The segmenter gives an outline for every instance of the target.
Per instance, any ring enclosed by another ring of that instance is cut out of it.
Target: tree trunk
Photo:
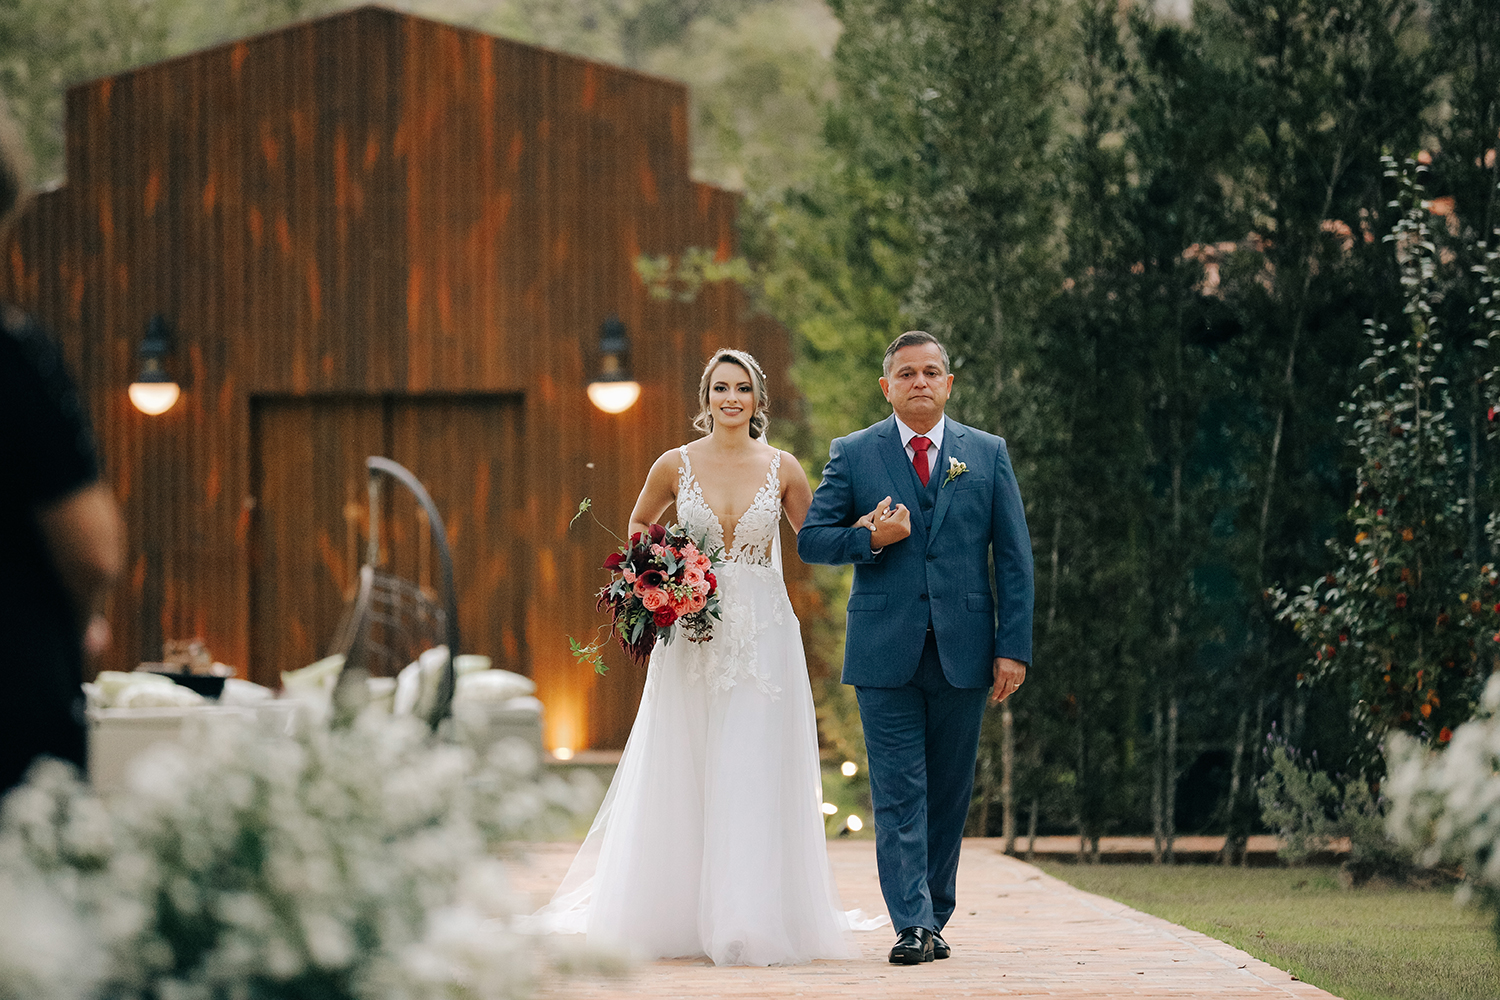
[[[1471,380],[1472,403],[1469,407],[1469,459],[1467,463],[1467,485],[1468,503],[1466,512],[1468,519],[1468,549],[1466,556],[1476,566],[1485,561],[1481,555],[1477,488],[1480,457],[1480,441],[1478,413],[1483,404],[1479,380]]]
[[[1250,762],[1249,796],[1253,805],[1255,801],[1254,790],[1258,782],[1259,772],[1259,760],[1258,755],[1252,755]],[[1258,696],[1256,700],[1255,732],[1257,736],[1264,731],[1264,717],[1265,699]],[[1247,832],[1240,837],[1240,863],[1242,867],[1249,867],[1249,859],[1247,846],[1248,836]]]
[[[1013,713],[1008,701],[1002,704],[1001,723],[1002,727],[1001,756],[1002,835],[1005,843],[1005,853],[1012,856],[1015,852],[1016,828],[1015,818],[1014,783],[1015,746]]]
[[[1165,831],[1164,864],[1174,864],[1175,820],[1175,808],[1177,773],[1177,759],[1179,712],[1179,701],[1175,694],[1170,697],[1168,710],[1166,760],[1164,769],[1165,789],[1163,816]]]
[[[1079,841],[1079,863],[1085,863],[1088,859],[1088,833],[1086,819],[1086,801],[1087,795],[1085,718],[1081,700],[1078,707],[1078,717],[1076,731],[1076,776],[1075,785],[1077,830]]]
[[[1039,796],[1033,796],[1030,803],[1028,826],[1028,845],[1025,859],[1029,862],[1034,859],[1035,843],[1037,832],[1039,805]]]
[[[1164,724],[1161,695],[1158,690],[1153,706],[1153,777],[1151,801],[1153,835],[1152,864],[1162,863],[1166,834],[1164,819],[1164,777],[1165,757]]]
[[[1232,865],[1234,854],[1233,846],[1237,835],[1238,806],[1243,774],[1248,718],[1248,709],[1242,706],[1237,725],[1231,765],[1231,780],[1228,798],[1225,842],[1221,854],[1221,863],[1226,866]]]
[[[976,820],[969,828],[969,833],[975,836],[988,837],[990,805],[993,799],[994,771],[992,749],[987,748],[981,755],[979,760],[980,782],[980,806]]]

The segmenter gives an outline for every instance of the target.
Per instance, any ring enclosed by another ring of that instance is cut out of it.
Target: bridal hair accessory
[[[950,456],[948,470],[941,486],[945,486],[956,479],[961,475],[969,471],[966,464]]]
[[[651,524],[646,532],[634,533],[629,541],[607,556],[602,567],[614,574],[614,579],[599,591],[597,609],[611,611],[611,622],[604,626],[636,663],[645,665],[658,638],[669,644],[679,630],[691,642],[705,642],[713,638],[713,620],[721,617],[715,568],[723,562],[720,550],[709,550],[706,539],[694,539],[679,526]],[[600,654],[607,635],[585,646],[568,637],[573,656],[603,674],[607,669]],[[590,501],[585,498],[573,520],[590,510]]]

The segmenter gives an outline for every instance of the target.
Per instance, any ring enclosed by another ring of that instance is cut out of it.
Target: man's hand
[[[994,661],[994,681],[990,698],[991,704],[998,704],[1014,693],[1024,681],[1027,669],[1026,664],[1020,661],[1003,657],[996,657]]]
[[[893,509],[890,505],[892,497],[886,496],[874,510],[855,521],[855,527],[863,527],[871,531],[871,551],[878,551],[886,546],[907,538],[911,534],[910,513],[904,504],[897,503]]]

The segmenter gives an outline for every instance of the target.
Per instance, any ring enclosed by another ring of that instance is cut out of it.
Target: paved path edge
[[[1179,939],[1185,944],[1234,966],[1291,997],[1307,1000],[1340,1000],[1335,995],[1300,979],[1288,972],[1261,960],[1216,938],[1133,908],[1113,899],[1087,892],[1037,868],[1042,879],[1078,896],[1093,909],[1116,918],[1127,919]]]

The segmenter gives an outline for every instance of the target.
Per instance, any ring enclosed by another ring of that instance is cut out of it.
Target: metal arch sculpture
[[[429,494],[412,472],[387,457],[368,456],[369,536],[358,588],[345,613],[332,652],[344,654],[344,661],[332,695],[334,726],[349,725],[369,701],[368,686],[371,659],[378,656],[396,669],[415,658],[414,653],[443,641],[448,651],[436,689],[429,698],[420,699],[414,712],[435,731],[451,713],[456,680],[454,661],[461,651],[452,558],[444,522]],[[409,490],[425,513],[439,559],[443,604],[437,605],[419,585],[380,568],[380,512],[383,479],[394,479]]]

